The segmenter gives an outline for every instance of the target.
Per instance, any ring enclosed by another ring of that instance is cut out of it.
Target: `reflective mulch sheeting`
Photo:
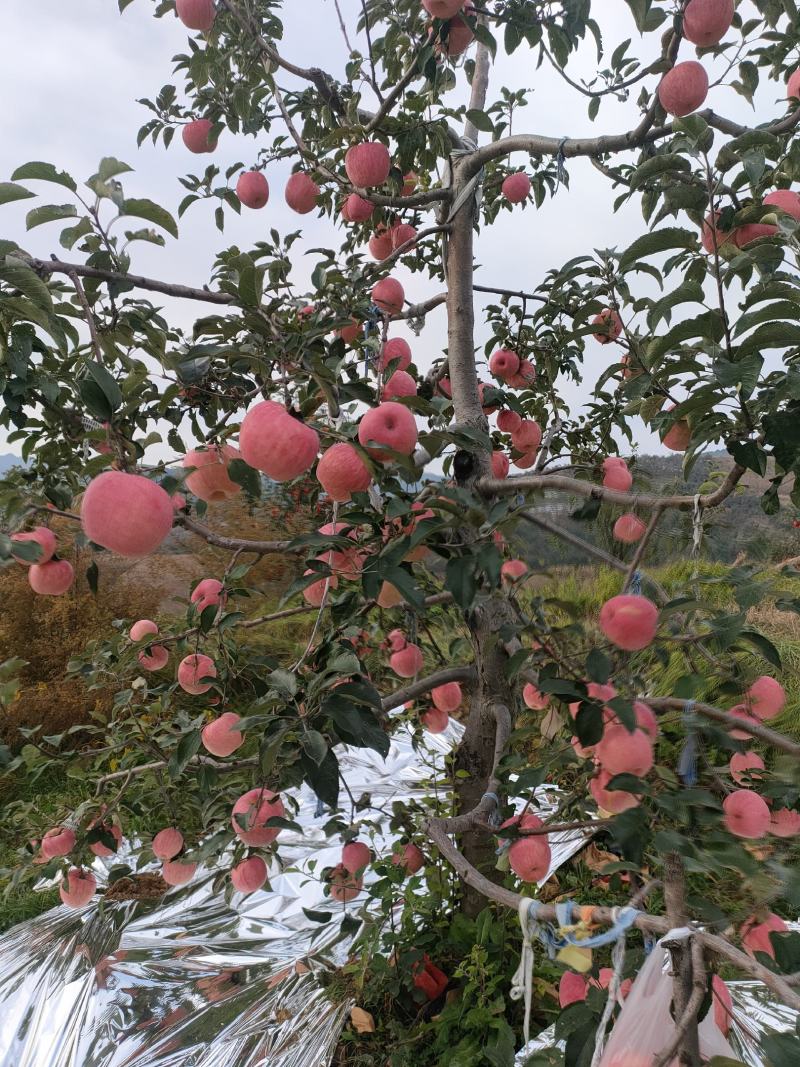
[[[306,788],[292,794],[300,805],[295,819],[304,829],[303,836],[282,831],[279,850],[284,870],[274,866],[270,873],[270,891],[233,899],[231,907],[211,888],[216,871],[201,872],[190,885],[172,890],[160,902],[95,902],[78,912],[60,907],[13,929],[0,939],[0,1067],[325,1067],[329,1062],[351,1005],[329,998],[318,978],[344,962],[352,934],[342,935],[339,924],[346,911],[356,915],[368,901],[365,895],[345,907],[326,899],[317,872],[339,861],[342,844],[326,839],[316,797]],[[366,749],[338,748],[342,772],[355,799],[369,793],[375,807],[390,808],[393,802],[426,796],[425,783],[442,770],[443,758],[460,738],[462,728],[453,720],[444,735],[425,735],[425,747],[415,750],[409,730],[398,731],[386,760]],[[372,821],[373,834],[361,833],[381,855],[390,852],[392,838],[384,833],[386,814],[366,809],[358,817]],[[581,848],[587,837],[579,833],[552,840],[552,872]],[[309,920],[302,908],[333,912],[333,920],[324,925]],[[103,861],[97,859],[94,869],[102,882]]]

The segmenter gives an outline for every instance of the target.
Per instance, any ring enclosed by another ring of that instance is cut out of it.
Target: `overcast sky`
[[[234,161],[254,162],[257,149],[255,140],[224,134],[214,157],[191,157],[177,137],[169,150],[148,143],[136,149],[136,133],[151,113],[135,102],[171,81],[172,56],[186,49],[187,32],[174,16],[153,19],[153,0],[135,0],[120,17],[116,0],[74,0],[62,5],[49,0],[3,5],[4,62],[0,71],[0,86],[6,105],[0,112],[0,180],[7,180],[16,166],[33,159],[52,162],[81,181],[93,174],[101,156],[116,156],[136,169],[123,177],[126,195],[152,198],[175,212],[185,192],[177,179],[212,160],[223,170]],[[584,160],[569,161],[570,190],[562,189],[539,210],[501,212],[498,223],[479,237],[476,248],[480,283],[516,289],[536,287],[547,270],[598,247],[625,246],[644,229],[640,212],[634,204],[613,215],[613,187]],[[295,215],[284,205],[283,190],[290,166],[275,164],[268,169],[272,197],[265,210],[227,216],[225,234],[217,232],[207,205],[197,204],[181,221],[179,242],[169,238],[166,249],[134,245],[134,271],[195,286],[206,285],[216,250],[234,243],[247,249],[273,226],[284,232],[304,227],[304,247],[336,246],[335,226],[329,219]],[[586,99],[568,87],[548,65],[536,71],[531,52],[521,47],[511,58],[499,56],[488,98],[494,99],[499,86],[534,88],[529,106],[517,113],[514,130],[562,137],[623,131],[639,121],[634,96],[626,105],[606,100],[595,125],[586,118]],[[340,77],[346,55],[333,0],[296,0],[285,5],[283,55],[305,66],[319,65]],[[649,60],[660,45],[660,33],[640,39],[623,0],[603,0],[594,5],[605,36],[608,56],[619,41],[633,37],[633,50]],[[13,239],[34,255],[45,257],[59,249],[57,222],[25,233],[23,217],[34,201],[0,207],[0,236]],[[756,117],[743,99],[727,86],[712,87],[707,105],[737,120],[754,124],[782,114],[786,106],[773,82],[759,94]],[[418,366],[424,370],[447,342],[444,309],[432,313],[419,340],[409,335]],[[423,300],[437,290],[422,276],[400,272],[409,300]],[[597,56],[590,41],[568,69],[574,79],[592,76]],[[587,349],[588,382],[593,383],[609,358],[607,350],[590,342]],[[662,450],[637,418],[633,427],[642,451]],[[359,0],[339,0],[354,41]],[[188,327],[198,313],[197,304],[173,309],[172,319]],[[44,203],[66,201],[59,187],[37,184]],[[309,275],[314,260],[298,257],[299,279]],[[589,392],[576,387],[568,394],[573,405]],[[680,58],[694,58],[694,49],[684,41]],[[8,446],[0,432],[0,451],[20,449]],[[522,167],[524,155],[513,158]]]

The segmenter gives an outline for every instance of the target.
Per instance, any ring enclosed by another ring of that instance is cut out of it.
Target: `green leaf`
[[[459,606],[465,609],[470,607],[474,599],[477,586],[475,574],[475,560],[471,557],[455,557],[448,560],[444,583],[445,589],[450,592]]]
[[[310,909],[303,907],[302,909],[307,918],[311,921],[317,923],[324,924],[329,923],[333,916],[331,912],[327,912]],[[131,2],[131,0],[127,0],[127,2]]]
[[[768,1059],[770,1067],[796,1067],[800,1060],[800,1039],[796,1034],[788,1033],[768,1033],[762,1037],[761,1047]]]
[[[578,711],[575,721],[576,733],[581,744],[585,747],[595,745],[602,739],[604,728],[603,711],[598,705],[582,703]]]
[[[71,250],[80,238],[93,232],[93,227],[88,217],[84,216],[80,220],[76,225],[64,229],[61,233],[59,241],[62,247]]]
[[[468,109],[466,113],[466,119],[474,125],[476,129],[485,132],[493,132],[494,125],[491,118],[484,111],[477,109]]]
[[[125,199],[123,207],[120,211],[120,215],[142,218],[163,228],[174,237],[178,238],[178,227],[172,215],[164,208],[148,199]]]
[[[232,481],[241,486],[245,491],[246,495],[252,499],[259,499],[262,491],[262,483],[260,474],[239,457],[231,461],[228,466],[228,474]]]
[[[90,361],[87,365],[88,372],[91,377],[101,389],[108,403],[110,411],[114,412],[121,406],[123,399],[119,385],[105,366],[95,361]]]
[[[71,204],[65,204],[61,205],[45,205],[31,210],[26,217],[26,228],[30,230],[43,224],[68,218],[77,217],[77,210],[75,206]]]
[[[320,765],[305,755],[301,756],[299,762],[303,770],[305,780],[320,800],[332,808],[337,807],[340,785],[338,760],[333,750],[329,750]]]
[[[765,659],[779,670],[783,669],[780,655],[774,644],[765,636],[755,631],[744,630],[739,636],[739,639],[745,641],[753,646]]]
[[[86,579],[92,593],[96,595],[98,591],[99,577],[99,568],[96,561],[92,561],[86,571]]]
[[[611,674],[612,668],[612,664],[608,656],[599,649],[592,649],[589,653],[586,660],[586,673],[590,680],[600,684],[606,684]]]
[[[4,264],[0,264],[0,281],[6,282],[10,286],[18,290],[37,307],[51,314],[53,310],[52,298],[47,286],[31,267],[22,261],[8,257]]]
[[[728,446],[728,451],[738,465],[754,471],[762,477],[766,474],[768,454],[755,442],[747,441],[745,442],[731,442]]]
[[[697,244],[697,237],[695,233],[682,228],[671,227],[655,231],[645,235],[633,242],[620,257],[619,266],[620,271],[624,271],[636,263],[640,258],[675,248],[694,249]]]
[[[173,780],[178,778],[193,757],[199,750],[201,743],[201,734],[199,730],[195,729],[183,735],[168,764],[168,773]]]
[[[36,195],[22,186],[12,182],[0,182],[0,205],[28,198],[32,198]]]
[[[715,378],[723,388],[738,388],[745,399],[749,398],[756,388],[764,362],[763,358],[759,352],[752,352],[746,357],[736,362],[731,362],[726,359],[719,359],[713,363],[712,368]]]
[[[59,171],[50,163],[34,161],[20,166],[12,175],[12,180],[40,180],[56,184],[66,188],[73,192],[77,191],[77,185],[70,175],[63,171]]]
[[[307,730],[301,737],[301,742],[305,751],[318,766],[323,762],[328,752],[329,746],[324,736],[316,730]]]
[[[98,169],[97,176],[102,181],[107,181],[111,178],[123,173],[132,172],[133,168],[113,157],[104,157],[100,162]]]

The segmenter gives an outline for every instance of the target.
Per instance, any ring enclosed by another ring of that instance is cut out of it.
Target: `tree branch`
[[[638,699],[658,711],[685,710],[687,705],[691,705],[691,710],[701,716],[719,723],[727,728],[745,731],[754,737],[777,749],[795,757],[800,757],[800,744],[765,726],[756,720],[746,722],[724,710],[702,702],[692,702],[677,698],[639,696]]]
[[[200,289],[174,283],[169,283],[139,275],[122,273],[83,265],[64,262],[56,259],[47,260],[33,259],[24,260],[38,275],[45,276],[55,274],[91,278],[107,282],[119,282],[130,283],[133,287],[158,292],[168,296],[223,305],[231,305],[237,303],[236,298],[226,293],[214,292],[204,288]]]
[[[515,476],[502,480],[484,477],[476,485],[483,496],[511,495],[528,491],[554,489],[570,492],[583,497],[597,499],[629,507],[635,506],[653,509],[665,509],[692,510],[695,506],[695,497],[678,495],[661,497],[648,494],[633,494],[610,489],[588,482],[556,474]],[[704,509],[717,507],[730,495],[746,472],[745,468],[734,465],[723,483],[714,492],[700,497],[699,504]]]
[[[450,682],[456,682],[473,683],[476,677],[476,672],[473,666],[466,665],[457,667],[448,668],[418,680],[384,697],[382,701],[383,710],[387,712],[428,693],[434,688]]]
[[[180,525],[210,544],[228,550],[250,552],[260,555],[275,553],[304,554],[307,549],[303,546],[297,546],[291,547],[291,541],[261,541],[230,537],[219,534],[188,516],[181,515],[176,518],[176,525]]]

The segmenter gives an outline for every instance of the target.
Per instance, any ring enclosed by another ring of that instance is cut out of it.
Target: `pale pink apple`
[[[309,175],[302,171],[297,171],[290,176],[285,189],[285,201],[290,208],[297,213],[302,214],[310,213],[317,204],[320,193],[320,189],[317,184]]]
[[[425,857],[419,848],[414,844],[409,842],[404,845],[399,844],[395,846],[391,859],[393,865],[403,867],[407,875],[413,875],[418,873],[424,867],[425,861]]]
[[[474,16],[475,10],[471,4],[464,8],[463,13],[454,17],[448,24],[448,36],[446,50],[447,55],[452,58],[460,56],[470,45],[473,41],[475,36],[471,27],[463,17],[465,13]]]
[[[341,213],[346,222],[361,223],[367,221],[372,215],[374,211],[374,205],[368,200],[360,196],[356,193],[352,193],[346,199],[343,204]]]
[[[658,95],[661,105],[668,114],[678,117],[682,117],[696,111],[705,102],[709,87],[708,75],[702,64],[694,60],[688,60],[677,64],[663,76],[658,88]]]
[[[773,812],[771,818],[769,832],[773,835],[780,838],[790,838],[800,835],[800,812],[790,809],[784,807]]]
[[[177,677],[179,686],[186,692],[192,695],[201,695],[208,692],[212,687],[212,681],[204,680],[217,678],[217,672],[213,659],[203,654],[190,654],[183,659],[178,666]]]
[[[775,207],[789,215],[795,219],[800,221],[800,194],[788,189],[779,189],[765,196],[763,201],[764,205]]]
[[[658,608],[646,597],[623,594],[612,598],[605,603],[600,611],[599,624],[602,631],[612,643],[627,651],[637,651],[650,645],[655,637],[658,625]]]
[[[338,579],[336,575],[323,577],[318,580],[307,585],[303,590],[303,597],[310,606],[315,607],[321,607],[326,597],[326,593],[338,588]],[[309,568],[304,573],[304,578],[316,572]]]
[[[504,409],[497,415],[497,426],[500,431],[505,433],[512,434],[520,427],[522,420],[521,416],[516,412],[510,409]]]
[[[364,842],[354,841],[345,845],[342,850],[341,865],[348,873],[358,876],[363,875],[364,871],[371,861],[371,855],[369,847]]]
[[[538,449],[531,452],[524,453],[512,460],[514,466],[522,470],[530,469],[535,464],[538,454]]]
[[[347,903],[357,898],[363,888],[363,879],[352,874],[340,863],[331,869],[328,876],[328,881],[331,898],[340,903]]]
[[[601,770],[590,782],[590,792],[599,809],[610,814],[619,814],[640,804],[640,797],[636,794],[621,790],[608,790],[607,786],[612,777],[605,771]]]
[[[530,388],[535,381],[537,373],[534,365],[527,359],[524,358],[520,360],[520,366],[518,371],[506,379],[506,383],[509,387],[517,389],[523,389]]]
[[[213,444],[202,450],[192,450],[183,457],[182,466],[188,469],[194,468],[185,480],[185,485],[197,498],[209,503],[219,502],[233,497],[241,492],[241,487],[229,478],[228,467],[232,460],[241,458],[239,452],[235,447],[225,444],[221,448]]]
[[[404,338],[396,337],[387,340],[382,347],[377,365],[378,369],[382,371],[388,368],[391,364],[395,362],[395,370],[407,370],[412,361],[412,352],[409,344]]]
[[[637,728],[631,734],[623,724],[612,724],[607,726],[601,740],[595,747],[595,753],[602,769],[612,777],[621,774],[629,774],[643,778],[652,768],[654,761],[653,744],[648,734]]]
[[[513,582],[517,581],[527,574],[529,568],[523,560],[516,559],[504,562],[501,569],[501,574],[502,578],[509,582]]]
[[[757,753],[750,751],[743,753],[734,753],[730,760],[729,767],[732,778],[740,785],[747,784],[751,781],[761,779],[764,775],[757,773],[765,769],[764,761]]]
[[[185,146],[189,151],[195,154],[203,154],[215,152],[218,142],[211,134],[213,124],[210,119],[202,118],[191,121],[182,127],[182,139]]]
[[[791,74],[787,82],[787,98],[791,100],[796,99],[800,96],[800,68]]]
[[[785,921],[774,913],[767,913],[765,918],[760,918],[754,915],[749,917],[739,930],[739,935],[746,952],[753,958],[757,952],[764,953],[774,959],[775,954],[770,935],[788,933],[789,929]]]
[[[744,248],[748,246],[753,242],[761,238],[774,236],[778,232],[778,228],[774,225],[762,223],[749,223],[737,228],[732,235],[733,242],[740,248]]]
[[[503,197],[509,202],[513,204],[517,204],[522,202],[528,198],[531,188],[531,182],[528,176],[523,172],[519,172],[506,177],[502,184],[501,191]]]
[[[151,847],[154,854],[159,860],[170,860],[175,858],[182,850],[184,846],[184,837],[180,830],[174,827],[168,827],[158,832],[153,839]]]
[[[489,363],[489,370],[496,377],[504,381],[518,372],[520,365],[520,358],[515,352],[509,349],[499,349],[492,354]]]
[[[176,12],[179,19],[187,28],[198,31],[207,32],[212,28],[216,17],[216,10],[214,0],[176,0]]]
[[[586,978],[582,975],[567,971],[561,977],[559,984],[559,1003],[562,1010],[574,1003],[585,1001],[588,993],[588,984]]]
[[[389,659],[389,666],[400,678],[412,678],[422,670],[424,659],[421,649],[414,643],[408,643],[401,650],[392,653]]]
[[[720,976],[715,974],[712,979],[712,989],[714,1020],[718,1028],[724,1036],[728,1035],[732,1018],[733,1004],[731,996],[727,986]]]
[[[359,421],[358,438],[360,443],[372,457],[379,461],[391,459],[391,454],[385,449],[411,456],[416,446],[419,435],[412,411],[395,401],[386,401],[366,412]]]
[[[371,294],[373,303],[383,312],[389,315],[398,314],[402,311],[405,298],[403,286],[396,278],[389,276],[374,284]]]
[[[633,483],[633,478],[624,460],[618,457],[608,457],[603,464],[604,475],[602,484],[606,488],[622,492],[629,491]]]
[[[189,600],[201,614],[207,607],[218,606],[224,607],[227,597],[223,583],[217,579],[209,578],[200,581],[194,589]]]
[[[122,841],[122,831],[120,826],[114,823],[104,823],[102,827],[104,831],[112,836],[115,842],[115,847],[112,849],[101,841],[96,841],[89,846],[91,852],[95,855],[101,858],[108,858],[116,854]],[[94,828],[96,822],[92,822],[89,829]]]
[[[385,225],[380,224],[369,240],[368,245],[369,253],[376,261],[381,262],[385,260],[391,255],[393,248],[391,233]]]
[[[269,201],[269,184],[263,173],[251,170],[243,172],[238,179],[236,187],[236,194],[241,203],[246,207],[256,210],[264,208]]]
[[[545,710],[549,706],[550,700],[549,696],[540,692],[532,683],[527,683],[523,689],[523,701],[528,709],[539,711]]]
[[[721,213],[716,211],[713,217],[709,214],[705,219],[703,223],[701,235],[701,242],[705,251],[711,254],[718,250],[726,243],[732,240],[733,234],[729,232],[724,232],[719,229],[718,222]]]
[[[463,701],[463,695],[461,687],[458,682],[451,682],[435,687],[431,691],[431,698],[436,708],[449,714],[458,709],[461,705]]]
[[[129,632],[129,637],[132,642],[138,642],[149,636],[157,635],[160,631],[157,625],[154,621],[147,619],[142,619],[133,624]]]
[[[399,399],[417,395],[417,381],[406,371],[398,370],[391,375],[386,382],[381,392],[381,400],[387,400]]]
[[[491,455],[491,467],[493,478],[501,480],[507,478],[510,470],[510,462],[509,458],[504,452],[495,450]]]
[[[157,671],[162,669],[168,663],[169,657],[169,651],[162,645],[156,644],[140,651],[137,658],[140,664],[145,670],[152,671]]]
[[[691,429],[688,422],[685,418],[678,418],[670,427],[662,439],[662,442],[666,448],[678,452],[685,452],[689,445],[691,440]],[[672,405],[668,410],[673,410],[676,405]]]
[[[366,492],[371,482],[371,474],[355,447],[345,442],[338,442],[331,446],[322,456],[317,466],[316,478],[333,501],[346,502],[351,499],[353,493]]]
[[[383,185],[387,180],[391,166],[391,158],[387,147],[379,142],[364,142],[350,148],[347,152],[345,158],[345,169],[348,178],[353,185],[359,188],[369,188]]]
[[[387,645],[392,652],[400,651],[408,645],[408,641],[404,632],[399,629],[394,629],[387,634]]]
[[[686,39],[699,47],[708,47],[718,44],[730,28],[734,17],[734,0],[690,0],[684,11],[682,32]]]
[[[420,714],[420,720],[425,729],[432,734],[439,734],[445,732],[449,725],[449,715],[444,711],[435,707],[431,707]]]
[[[618,695],[616,688],[610,684],[604,684],[593,682],[589,682],[587,686],[587,692],[588,698],[598,703],[604,703],[612,699]],[[580,700],[569,704],[569,710],[573,719],[576,717],[580,708]],[[610,709],[604,709],[607,713]]]
[[[419,181],[418,175],[413,170],[408,172],[404,175],[403,184],[399,194],[403,197],[411,196],[415,191],[418,185]]]
[[[97,884],[94,874],[89,870],[77,868],[71,868],[59,886],[59,894],[63,903],[70,908],[77,909],[87,905],[96,892]]]
[[[446,19],[451,18],[461,10],[465,0],[421,0],[422,5],[425,10],[435,18]]]
[[[273,480],[281,482],[291,480],[306,472],[313,466],[319,451],[319,437],[314,429],[288,413],[283,406],[272,401],[262,401],[247,412],[241,426],[239,440],[242,456],[249,465],[266,474]]]
[[[649,736],[652,742],[657,740],[660,731],[657,718],[654,712],[650,706],[637,700],[633,705],[634,711],[639,729]]]
[[[16,561],[26,566],[34,564],[43,565],[51,560],[56,551],[57,545],[56,535],[49,529],[43,526],[39,526],[30,531],[12,534],[10,539],[12,543],[11,551]],[[29,543],[38,546],[38,555],[33,559],[24,559],[20,556],[15,554],[13,546],[16,544],[25,544]]]
[[[260,889],[266,883],[268,872],[267,865],[261,856],[251,856],[233,867],[230,874],[231,880],[235,890],[243,894],[250,894]]]
[[[28,570],[28,579],[30,587],[38,594],[58,596],[66,592],[72,585],[74,578],[74,570],[72,566],[67,560],[59,559],[40,564],[32,564]]]
[[[340,328],[336,331],[336,335],[342,339],[345,344],[352,345],[357,342],[362,332],[362,323],[358,320],[352,318],[350,324]]]
[[[535,420],[523,419],[517,429],[512,432],[512,444],[517,451],[524,453],[529,453],[539,448],[542,437],[542,433],[541,428]]]
[[[396,251],[403,246],[408,245],[406,251],[410,251],[416,246],[408,242],[415,242],[417,231],[415,227],[406,223],[397,223],[389,230],[392,247],[392,251]]]
[[[76,836],[73,830],[67,827],[56,827],[47,831],[42,838],[41,847],[42,854],[48,859],[66,856],[74,849],[76,842]]]
[[[641,540],[646,531],[646,525],[638,516],[633,513],[629,513],[619,517],[615,523],[613,530],[613,536],[618,540],[624,543],[631,544]]]
[[[225,712],[211,722],[205,725],[201,733],[202,742],[207,751],[218,757],[228,757],[244,743],[244,736],[237,728],[240,721],[240,716],[232,712]]]
[[[178,860],[164,861],[161,868],[161,874],[165,882],[172,887],[176,887],[184,885],[191,881],[197,870],[198,864],[191,862],[185,862]]]
[[[547,875],[551,861],[551,851],[546,833],[519,837],[512,842],[508,850],[509,867],[521,880],[529,882],[538,882]],[[539,817],[531,813],[527,813],[521,817],[517,816],[505,821],[502,826],[514,826],[521,830],[541,829],[544,824]]]
[[[285,818],[285,809],[280,796],[267,789],[253,788],[238,798],[234,805],[231,820],[234,831],[245,844],[252,847],[262,847],[272,843],[280,832],[280,828],[265,825],[271,818]]]
[[[601,344],[608,344],[618,339],[623,331],[623,325],[621,317],[615,309],[605,308],[592,320],[592,325],[599,328],[593,335],[594,339]]]
[[[738,789],[726,797],[722,805],[725,827],[732,834],[738,837],[750,839],[759,839],[765,836],[769,829],[771,816],[768,805],[761,796],[749,789]]]
[[[782,685],[776,680],[768,676],[760,676],[752,683],[747,692],[748,702],[754,716],[761,720],[769,720],[780,714],[786,703],[786,693]]]
[[[377,600],[378,606],[384,609],[389,609],[403,604],[405,600],[401,592],[393,585],[387,581],[383,581]]]
[[[122,556],[135,558],[147,555],[160,546],[172,529],[174,510],[169,496],[161,486],[143,476],[116,471],[105,471],[90,482],[83,496],[80,513],[83,530],[89,540]]]

